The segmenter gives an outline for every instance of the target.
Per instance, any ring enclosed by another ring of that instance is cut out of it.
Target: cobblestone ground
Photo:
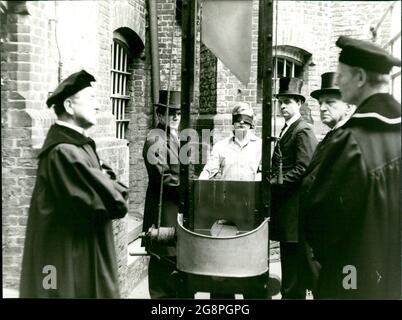
[[[280,262],[279,264],[280,255],[279,248],[279,243],[272,240],[270,250],[270,274],[281,278]],[[150,299],[148,288],[148,278],[146,277],[141,280],[128,297],[130,299]],[[3,288],[3,298],[18,298],[19,295],[18,290],[6,288]],[[209,299],[209,293],[198,293],[195,295],[195,299]],[[242,299],[242,294],[237,294],[235,299]],[[280,299],[281,295],[279,294],[275,296],[274,295],[273,299]]]

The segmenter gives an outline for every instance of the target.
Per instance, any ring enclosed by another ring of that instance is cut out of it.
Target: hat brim
[[[169,105],[169,107],[166,105],[158,103],[155,103],[154,106],[167,108],[171,109],[180,110],[181,108],[181,106],[179,105]]]
[[[310,96],[318,100],[321,95],[327,93],[336,93],[341,95],[341,93],[339,89],[331,88],[325,89],[326,88],[322,89],[316,90],[312,92],[311,92]]]
[[[300,98],[302,99],[302,103],[303,103],[307,100],[306,99],[303,95],[295,94],[291,94],[284,93],[280,94],[275,94],[274,96],[277,98],[285,96],[290,97],[295,97]]]

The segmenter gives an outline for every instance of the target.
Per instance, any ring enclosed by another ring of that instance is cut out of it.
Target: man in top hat
[[[311,93],[311,97],[315,98],[318,102],[320,107],[320,113],[321,121],[331,129],[332,131],[342,126],[349,118],[355,110],[355,106],[349,103],[344,102],[342,98],[341,93],[338,86],[336,82],[336,78],[337,76],[336,72],[328,72],[321,75],[321,88],[312,92]]]
[[[280,79],[280,87],[277,95],[281,112],[285,120],[285,124],[281,131],[273,152],[271,171],[271,212],[270,239],[280,241],[280,252],[282,272],[282,284],[281,293],[283,299],[306,299],[306,286],[300,277],[306,267],[304,247],[300,242],[299,225],[299,188],[302,176],[309,164],[317,143],[312,126],[302,119],[300,109],[306,98],[301,93],[302,79],[285,77]]]
[[[249,104],[245,102],[237,102],[232,112],[233,133],[228,137],[218,142],[214,145],[210,156],[199,177],[200,180],[217,179],[236,181],[252,181],[261,180],[261,176],[259,169],[261,158],[262,142],[250,129],[254,128],[254,114],[253,110]]]
[[[336,83],[336,72],[328,72],[321,75],[321,88],[309,94],[319,102],[321,121],[331,129],[318,145],[313,155],[312,159],[303,176],[302,184],[300,188],[300,223],[303,224],[304,216],[309,213],[304,211],[303,203],[311,197],[310,190],[311,186],[315,181],[317,175],[323,175],[333,169],[320,165],[329,159],[326,153],[333,143],[331,138],[337,129],[344,125],[355,110],[355,106],[347,103],[342,100],[341,94],[339,88]],[[306,245],[306,251],[310,269],[309,278],[311,289],[315,294],[315,288],[318,277],[319,266],[312,258],[310,246]]]
[[[159,102],[155,104],[158,123],[156,128],[151,130],[146,139],[143,149],[143,156],[148,175],[148,187],[146,193],[144,212],[143,231],[147,232],[152,225],[158,227],[159,214],[160,216],[160,227],[172,227],[176,226],[177,216],[179,208],[179,145],[178,131],[180,123],[180,92],[161,90],[159,94]],[[150,295],[152,299],[164,298],[175,298],[177,294],[174,274],[175,268],[175,248],[163,246],[151,247],[147,244],[143,243],[151,254],[148,270],[148,282]]]
[[[99,159],[94,141],[88,137],[86,130],[96,124],[96,111],[98,107],[94,89],[90,83],[96,80],[92,75],[83,70],[71,75],[62,82],[47,100],[48,107],[53,107],[58,119],[51,127],[39,155],[37,178],[32,197],[28,218],[22,266],[20,286],[20,297],[28,298],[119,298],[119,292],[115,249],[112,226],[112,220],[124,217],[128,210],[126,201],[128,193],[126,187],[118,181],[111,168],[102,163]]]
[[[333,132],[331,139],[320,165],[320,170],[310,184],[309,195],[303,203],[303,212],[306,212],[306,236],[321,267],[316,294],[317,298],[354,299],[401,299],[401,252],[400,209],[399,205],[401,142],[400,137],[400,104],[388,92],[389,72],[393,66],[400,66],[400,60],[390,55],[384,50],[372,43],[341,36],[335,44],[342,49],[339,56],[338,73],[338,83],[344,102],[357,105],[357,109],[347,122]]]

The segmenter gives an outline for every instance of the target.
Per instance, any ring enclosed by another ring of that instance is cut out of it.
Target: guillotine
[[[280,290],[279,280],[269,277],[269,235],[268,228],[270,213],[270,186],[269,179],[272,132],[271,118],[272,112],[272,64],[263,62],[272,61],[273,7],[273,0],[259,0],[258,61],[259,84],[262,90],[262,181],[199,181],[191,176],[190,164],[180,164],[180,203],[176,228],[154,227],[141,236],[150,243],[167,244],[176,246],[177,257],[178,285],[181,297],[188,298],[197,292],[232,293],[239,293],[258,298],[269,298]],[[182,54],[181,77],[181,128],[191,128],[190,109],[193,103],[195,72],[196,21],[199,1],[189,0],[182,0]],[[232,232],[223,236],[216,233],[216,228],[224,227],[232,228]],[[182,141],[179,147],[184,148],[189,141]],[[230,221],[230,225],[220,222]]]

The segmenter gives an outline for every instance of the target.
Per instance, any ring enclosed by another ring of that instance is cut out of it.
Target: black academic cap
[[[87,87],[91,87],[91,82],[97,81],[96,80],[93,75],[90,74],[84,70],[75,73],[71,75],[61,82],[55,90],[47,100],[46,103],[50,109],[54,104],[61,103],[67,98]]]
[[[340,36],[336,42],[336,45],[342,49],[342,50],[339,56],[339,61],[347,65],[360,67],[366,70],[382,74],[388,74],[391,70],[393,66],[400,66],[401,62],[399,59],[389,54],[387,51],[371,42],[355,39],[345,36]]]

